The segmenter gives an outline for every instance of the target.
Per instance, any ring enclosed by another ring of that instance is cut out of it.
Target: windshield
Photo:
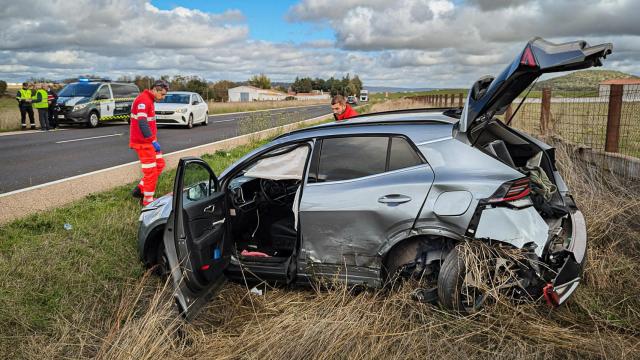
[[[58,97],[89,97],[93,95],[97,88],[98,88],[99,84],[85,83],[73,83],[67,85],[59,92]]]
[[[167,94],[165,98],[157,102],[162,103],[174,103],[185,104],[189,104],[190,95],[188,94]]]

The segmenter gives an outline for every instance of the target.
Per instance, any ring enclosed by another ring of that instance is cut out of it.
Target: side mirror
[[[196,101],[195,99],[192,103],[192,105],[197,105],[198,103],[197,99]]]

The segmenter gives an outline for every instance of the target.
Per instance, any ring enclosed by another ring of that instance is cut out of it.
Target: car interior
[[[297,224],[297,211],[304,168],[311,149],[308,145],[297,144],[278,149],[264,155],[231,178],[227,186],[229,195],[231,230],[237,252],[242,259],[266,262],[283,262],[292,255],[296,246],[298,237]]]
[[[498,120],[494,119],[483,126],[479,126],[471,130],[471,136],[476,148],[526,175],[530,173],[532,168],[537,168],[541,169],[552,184],[552,193],[550,199],[544,200],[542,204],[534,203],[544,219],[548,222],[552,222],[562,216],[566,215],[565,206],[565,202],[561,195],[557,190],[553,173],[554,169],[554,165],[549,157],[543,156],[540,148],[526,139],[510,131]]]

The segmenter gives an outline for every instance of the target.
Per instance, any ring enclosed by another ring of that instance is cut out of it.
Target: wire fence
[[[535,136],[562,142],[574,146],[587,155],[585,159],[622,175],[640,178],[640,87],[633,87],[618,85],[613,85],[592,96],[585,97],[582,93],[576,93],[573,97],[563,91],[563,97],[554,97],[550,90],[545,89],[540,99],[526,99],[511,121],[511,126],[521,129]],[[507,119],[509,111],[516,109],[521,99],[516,99],[507,111]]]

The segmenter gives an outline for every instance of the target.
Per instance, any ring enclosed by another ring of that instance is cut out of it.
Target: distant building
[[[608,96],[610,93],[610,86],[614,84],[623,85],[623,96],[628,95],[640,95],[640,79],[636,78],[626,78],[624,79],[613,79],[604,81],[599,84],[599,96]]]
[[[245,85],[228,89],[229,102],[238,102],[261,101],[266,101],[283,100],[288,96],[285,93],[278,91],[270,89],[263,89],[252,86]]]

